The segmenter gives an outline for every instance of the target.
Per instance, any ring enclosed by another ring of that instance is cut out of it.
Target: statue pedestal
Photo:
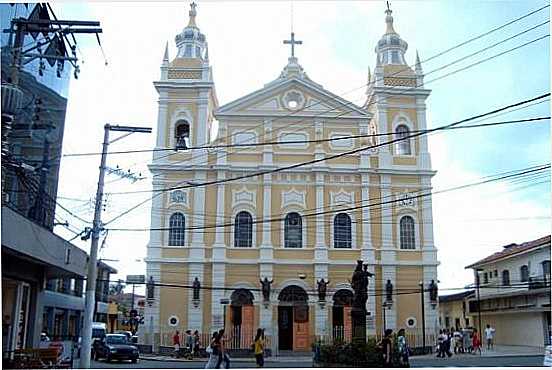
[[[362,344],[366,344],[366,313],[365,309],[361,308],[353,307],[351,311],[352,321],[352,339],[353,343]]]

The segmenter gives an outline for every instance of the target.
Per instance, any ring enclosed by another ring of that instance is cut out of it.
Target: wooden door
[[[250,347],[251,343],[253,343],[254,335],[254,305],[247,305],[242,307],[242,312],[241,335],[241,348],[246,349]]]
[[[278,345],[280,350],[292,350],[294,341],[293,318],[293,311],[291,306],[278,306]]]
[[[350,342],[352,339],[352,327],[351,306],[346,306],[344,307],[343,308],[343,312],[344,318],[343,316],[344,328],[344,340]]]
[[[295,306],[293,312],[293,351],[309,351],[309,323],[308,319],[309,315],[308,306],[304,305],[299,306]]]

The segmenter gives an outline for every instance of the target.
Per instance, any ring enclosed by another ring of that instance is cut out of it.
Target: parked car
[[[97,361],[102,358],[109,362],[113,360],[130,360],[134,363],[136,363],[139,357],[139,353],[138,348],[130,343],[125,334],[108,334],[101,340],[95,341],[93,348],[94,358]]]
[[[550,345],[545,347],[544,359],[543,366],[552,367],[552,346]]]

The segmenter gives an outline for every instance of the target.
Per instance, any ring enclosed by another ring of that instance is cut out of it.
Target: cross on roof
[[[303,41],[295,40],[294,32],[291,32],[291,39],[289,40],[284,40],[283,43],[286,44],[290,44],[291,46],[291,57],[294,57],[294,46],[297,45],[301,45]]]

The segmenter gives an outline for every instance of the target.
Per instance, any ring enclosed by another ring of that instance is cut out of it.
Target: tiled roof
[[[449,302],[453,301],[462,300],[467,297],[468,297],[474,293],[474,290],[470,290],[462,292],[443,296],[439,296],[439,302]]]
[[[545,244],[551,244],[551,236],[549,235],[544,237],[531,241],[520,244],[519,245],[514,243],[504,246],[502,250],[493,254],[470,265],[465,268],[474,268],[474,267],[492,262],[514,255],[523,253],[528,251],[534,248],[539,247]]]

